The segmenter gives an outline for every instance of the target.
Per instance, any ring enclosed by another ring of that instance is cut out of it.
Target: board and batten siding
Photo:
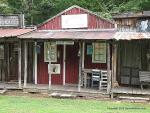
[[[88,16],[88,24],[87,28],[81,28],[84,29],[109,29],[114,28],[114,24],[108,21],[88,12],[87,12],[81,8],[80,8],[75,7],[57,16],[52,19],[48,20],[42,24],[37,27],[38,30],[60,30],[62,29],[61,22],[61,15],[68,15],[83,14],[87,14]],[[79,58],[78,56],[79,44],[75,42],[76,43],[72,46],[71,47],[67,46],[66,49],[66,83],[73,84],[77,84],[78,82],[78,78]],[[41,52],[38,56],[38,83],[41,84],[48,84],[48,63],[44,62],[44,50],[42,46],[41,51]],[[61,68],[61,73],[58,75],[52,75],[52,84],[63,84],[63,46],[58,46],[58,49],[60,53],[60,57],[57,63],[58,64],[60,64]],[[92,69],[97,69],[95,68],[107,70],[107,64],[105,63],[92,63],[92,56],[86,55],[86,45],[85,48],[85,68]],[[71,56],[71,60],[70,58]]]
[[[88,25],[87,29],[103,29],[114,28],[114,24],[113,24],[110,22],[96,16],[97,15],[93,15],[89,13],[88,13],[83,10],[79,8],[74,8],[62,14],[63,15],[67,15],[82,14],[88,14]],[[62,29],[61,24],[61,16],[62,15],[58,16],[47,22],[39,26],[38,27],[39,30],[58,30]]]

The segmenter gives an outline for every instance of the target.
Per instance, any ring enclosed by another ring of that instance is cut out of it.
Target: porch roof
[[[114,39],[119,40],[127,40],[140,39],[150,39],[150,32],[116,32],[115,37],[114,35]]]
[[[15,37],[32,31],[35,29],[0,29],[0,38],[9,37]]]
[[[39,30],[35,31],[19,36],[19,38],[24,39],[72,39],[70,40],[74,39],[73,40],[79,39],[88,40],[92,39],[93,40],[100,39],[104,39],[104,40],[108,39],[112,39],[116,32],[116,30],[114,29],[105,29],[101,30]]]

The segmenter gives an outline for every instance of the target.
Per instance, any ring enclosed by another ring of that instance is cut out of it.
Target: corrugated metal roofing
[[[25,34],[21,36],[19,36],[19,38],[24,39],[88,39],[86,40],[91,39],[112,39],[116,32],[115,30],[100,30],[102,31],[94,30],[96,31],[92,30],[91,31],[89,30],[82,30],[84,31],[80,30],[82,31],[76,30],[78,31],[74,30],[73,31],[67,30],[69,31],[65,30],[64,31],[62,30],[50,30],[52,31],[46,30],[36,30],[38,31],[34,31],[30,33]]]
[[[0,38],[9,37],[15,37],[32,31],[35,29],[0,29]]]
[[[150,32],[116,32],[115,37],[114,35],[114,39],[119,40],[127,40],[140,39],[150,39]]]

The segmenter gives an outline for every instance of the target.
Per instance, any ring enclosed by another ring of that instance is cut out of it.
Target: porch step
[[[139,97],[127,96],[119,96],[119,99],[124,100],[131,100],[137,102],[150,101],[150,98],[148,97]]]
[[[7,90],[3,89],[1,89],[0,92],[0,94],[4,94]]]
[[[55,92],[53,94],[52,92],[49,96],[51,97],[58,98],[75,98],[77,96],[72,94],[60,93]]]

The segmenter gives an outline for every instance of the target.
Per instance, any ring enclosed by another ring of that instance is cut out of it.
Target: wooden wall
[[[112,23],[100,18],[96,16],[86,12],[83,10],[79,8],[75,8],[71,9],[68,11],[62,14],[63,15],[67,15],[80,14],[88,14],[88,28],[86,29],[101,29],[114,28],[114,24],[112,24]],[[38,25],[38,29],[43,30],[49,30],[47,29],[51,30],[55,30],[62,29],[61,24],[61,15],[59,16],[58,16],[49,21],[45,23],[40,25],[39,27]]]

